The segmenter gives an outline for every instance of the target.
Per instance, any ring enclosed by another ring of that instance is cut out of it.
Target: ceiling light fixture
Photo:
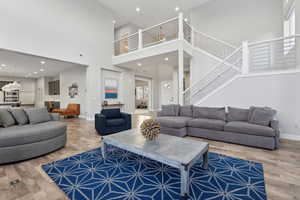
[[[6,65],[5,64],[1,64],[1,67],[6,67]]]
[[[186,18],[183,20],[186,22],[189,20]]]
[[[140,12],[140,8],[138,7],[136,7],[136,12]]]
[[[141,63],[137,63],[137,64],[139,67],[143,65]]]
[[[42,72],[46,71],[44,69],[40,69],[41,73]]]
[[[181,9],[177,6],[175,8],[176,13],[177,12]]]
[[[38,74],[38,72],[33,72],[34,74]]]
[[[112,23],[115,24],[116,24],[116,20],[113,20]]]
[[[170,59],[167,57],[166,56],[164,60],[167,61]]]
[[[44,61],[39,62],[43,65],[47,62]]]

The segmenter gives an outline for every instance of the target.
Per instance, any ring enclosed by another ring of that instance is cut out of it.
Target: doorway
[[[152,108],[152,80],[147,78],[137,77],[135,77],[135,114],[144,114],[149,112]]]

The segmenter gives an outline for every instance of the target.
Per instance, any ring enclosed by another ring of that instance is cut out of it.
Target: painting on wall
[[[75,98],[76,95],[78,95],[78,84],[77,83],[73,83],[69,88],[69,97],[71,98]]]
[[[110,78],[106,78],[104,81],[105,99],[117,99],[118,97],[118,80],[116,79]]]

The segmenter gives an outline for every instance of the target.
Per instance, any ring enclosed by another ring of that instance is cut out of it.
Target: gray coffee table
[[[154,141],[149,141],[144,138],[141,133],[139,129],[133,129],[102,137],[102,153],[104,160],[106,157],[106,145],[111,145],[128,151],[137,154],[154,160],[179,169],[181,173],[181,196],[186,199],[189,192],[189,171],[192,166],[197,161],[203,157],[203,168],[206,169],[208,168],[208,155],[209,145],[205,142],[195,141],[168,135],[160,134],[158,139]]]

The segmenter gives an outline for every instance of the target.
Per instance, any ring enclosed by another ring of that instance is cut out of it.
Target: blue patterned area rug
[[[173,200],[180,199],[180,175],[179,170],[149,159],[122,150],[114,147],[108,147],[107,160],[103,160],[101,154],[101,149],[96,149],[79,154],[68,158],[43,165],[42,168],[68,197],[73,200]],[[190,169],[190,190],[189,199],[196,200],[267,200],[266,196],[263,169],[262,164],[230,157],[214,153],[209,153],[209,169],[205,170],[201,168],[201,160]]]

